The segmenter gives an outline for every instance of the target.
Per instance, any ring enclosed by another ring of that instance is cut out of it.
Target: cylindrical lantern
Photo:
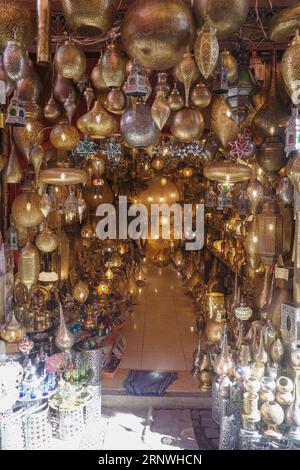
[[[258,217],[258,252],[261,256],[265,266],[269,266],[273,264],[275,258],[281,254],[283,249],[283,218],[276,203],[272,201],[267,201],[264,205],[262,213]]]

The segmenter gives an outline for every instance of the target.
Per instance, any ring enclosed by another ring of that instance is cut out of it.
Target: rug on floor
[[[169,385],[177,379],[177,373],[173,372],[145,371],[136,371],[132,370],[129,373],[124,383],[124,387],[129,395],[138,396],[162,396],[165,392]]]

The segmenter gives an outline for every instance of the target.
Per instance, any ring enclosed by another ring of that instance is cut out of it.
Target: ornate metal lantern
[[[262,213],[258,217],[258,252],[261,256],[265,266],[269,266],[273,264],[275,258],[281,254],[283,249],[283,218],[279,211],[277,204],[273,201],[267,201],[264,205]]]

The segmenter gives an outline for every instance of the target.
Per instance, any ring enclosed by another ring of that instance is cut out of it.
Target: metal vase
[[[55,342],[56,346],[61,350],[63,351],[67,351],[71,349],[75,341],[73,334],[69,331],[66,325],[63,312],[62,306],[60,303],[60,324],[56,335]]]

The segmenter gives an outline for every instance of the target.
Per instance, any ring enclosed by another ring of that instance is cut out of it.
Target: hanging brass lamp
[[[203,173],[206,178],[212,181],[216,181],[220,183],[234,183],[246,181],[251,178],[251,168],[246,165],[242,164],[236,163],[230,160],[223,160],[212,164],[205,167]]]
[[[107,47],[102,56],[101,61],[101,74],[103,79],[105,83],[107,88],[117,88],[121,87],[126,78],[126,62],[124,57],[120,53],[115,42],[112,42],[107,45]]]
[[[115,118],[104,109],[101,100],[99,96],[95,103],[93,108],[86,114],[80,117],[77,123],[77,126],[80,131],[86,135],[88,135],[92,138],[101,139],[109,137],[114,134],[118,133],[118,123]]]
[[[121,27],[121,34],[122,42],[128,55],[137,60],[139,64],[143,69],[159,70],[166,70],[171,68],[178,64],[182,58],[188,46],[192,46],[194,38],[195,29],[192,14],[188,6],[181,0],[153,0],[149,1],[141,0],[135,0],[127,11]]]
[[[22,192],[14,199],[12,206],[12,214],[15,222],[25,228],[30,228],[35,227],[39,225],[43,222],[44,218],[43,214],[40,209],[40,197],[34,189],[30,181],[26,181],[21,189]]]
[[[201,74],[207,80],[214,70],[217,64],[219,53],[219,44],[216,35],[216,30],[207,23],[206,22],[202,29],[199,33],[195,45],[195,59]]]
[[[291,46],[286,50],[283,56],[281,66],[281,71],[286,88],[289,96],[295,106],[299,104],[300,95],[299,93],[300,71],[300,39],[299,32],[297,29],[296,35],[293,41]]]
[[[29,291],[38,280],[39,272],[40,274],[40,266],[39,253],[37,249],[28,241],[25,247],[22,251],[20,255],[19,264],[19,276],[21,283],[25,285]]]
[[[67,40],[64,44],[59,47],[55,54],[54,61],[55,68],[58,73],[65,78],[77,80],[85,73],[86,69],[86,58],[84,52],[71,40]]]
[[[217,139],[225,150],[229,147],[229,143],[235,140],[237,136],[239,131],[239,127],[236,121],[232,112],[223,96],[217,96],[212,106],[211,117],[211,123],[212,129]]]
[[[84,0],[62,0],[62,5],[63,11],[68,27],[72,30],[85,37],[102,36],[112,27],[116,15],[119,2],[118,0],[89,0],[88,2]]]
[[[173,116],[171,126],[171,130],[172,134],[179,142],[186,143],[191,143],[198,139],[202,136],[204,129],[204,119],[200,111],[197,109],[187,108],[177,111]]]
[[[287,121],[288,117],[284,107],[279,98],[277,82],[277,74],[276,53],[274,50],[273,57],[273,63],[271,75],[271,82],[269,92],[266,101],[253,118],[252,124],[252,128],[255,134],[262,138],[280,136]]]
[[[249,0],[193,0],[193,6],[198,24],[200,25],[206,20],[212,27],[216,29],[217,37],[220,39],[224,39],[231,38],[234,34],[238,32],[240,28],[245,21],[248,15],[250,3]]]

